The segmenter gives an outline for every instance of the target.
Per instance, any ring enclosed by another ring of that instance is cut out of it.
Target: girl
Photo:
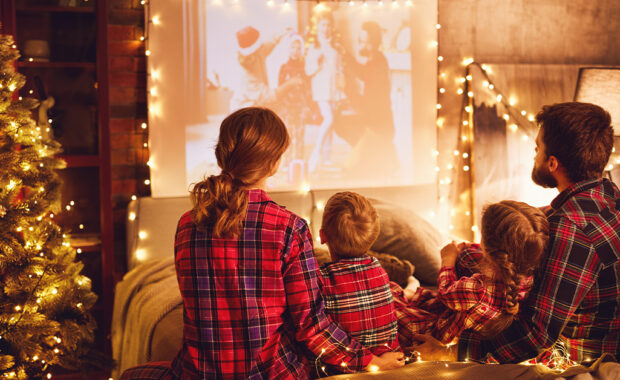
[[[165,377],[191,379],[235,378],[304,379],[309,377],[310,365],[303,353],[307,349],[326,363],[340,365],[344,362],[349,369],[360,370],[371,366],[386,369],[403,366],[402,353],[390,352],[377,357],[353,340],[326,315],[320,289],[322,285],[308,227],[305,221],[274,202],[264,190],[266,179],[276,172],[281,156],[290,143],[285,124],[269,109],[251,107],[241,109],[231,114],[222,122],[215,154],[222,174],[209,177],[195,185],[191,193],[194,207],[180,218],[175,240],[175,262],[179,286],[184,304],[184,325],[182,346]],[[153,365],[126,371],[123,378],[154,378]]]
[[[522,202],[504,201],[487,206],[482,215],[482,245],[449,244],[441,250],[442,266],[439,275],[437,293],[420,287],[414,294],[408,294],[394,284],[392,286],[399,325],[399,338],[402,348],[413,345],[415,334],[429,333],[444,344],[450,344],[466,329],[474,329],[485,337],[492,337],[510,325],[519,309],[519,303],[532,286],[532,276],[547,245],[549,229],[547,220],[543,212]],[[469,276],[459,278],[465,274]]]

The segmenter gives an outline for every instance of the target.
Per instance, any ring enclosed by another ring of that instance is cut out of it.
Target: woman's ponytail
[[[274,173],[280,158],[288,146],[289,138],[285,125],[273,111],[257,107],[247,107],[234,112],[222,121],[217,145],[215,151],[218,164],[223,171],[218,175],[212,175],[200,182],[196,183],[191,191],[191,198],[194,206],[192,215],[195,223],[200,227],[209,226],[215,238],[236,238],[240,235],[248,204],[247,196],[245,191]]]

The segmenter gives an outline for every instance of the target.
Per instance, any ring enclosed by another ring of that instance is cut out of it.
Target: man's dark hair
[[[590,103],[568,102],[544,106],[536,116],[536,120],[542,130],[542,138],[545,148],[546,156],[555,156],[561,165],[566,169],[566,173],[572,182],[577,182],[589,179],[600,178],[609,159],[613,145],[614,134],[609,113],[599,106]]]
[[[381,44],[382,38],[382,29],[380,25],[376,22],[372,21],[367,21],[362,24],[361,29],[367,32],[369,40],[370,45],[374,47],[374,48],[378,48]]]

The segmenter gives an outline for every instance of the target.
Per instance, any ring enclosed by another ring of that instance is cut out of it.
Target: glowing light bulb
[[[57,294],[58,292],[57,288],[53,288],[51,292],[53,293],[51,294]]]
[[[474,95],[473,91],[469,91],[468,93],[468,97],[473,97]]]
[[[138,233],[140,239],[144,239],[147,238],[148,235],[146,231],[139,231],[139,235]]]
[[[502,98],[502,95],[500,94],[498,94],[496,98],[497,102],[501,102]]]
[[[150,185],[150,181],[151,180],[147,179],[145,180],[144,181],[145,186],[146,185]]]
[[[460,88],[457,90],[457,94],[461,95],[462,93],[463,95],[464,90]]]
[[[146,129],[147,127],[147,123],[143,122],[142,124],[141,122],[141,127],[142,129]]]
[[[445,88],[441,88],[440,87],[439,92],[443,94],[443,92],[444,94],[446,90],[445,89]]]
[[[160,17],[158,15],[154,15],[156,16],[153,16],[152,21],[154,25],[159,25],[160,23]]]
[[[503,117],[504,120],[508,121],[510,118],[511,117],[507,114],[504,114]]]
[[[136,215],[135,212],[130,212],[128,216],[128,218],[130,221],[134,221],[136,219]]]
[[[136,200],[137,198],[137,196],[136,195],[132,195],[131,198],[132,200]]]
[[[469,154],[467,153],[463,153],[462,157],[465,159],[469,157]]]
[[[468,171],[470,170],[470,167],[467,165],[466,164],[463,168],[463,170],[467,172]]]
[[[470,124],[469,123],[468,120],[463,120],[462,125],[466,126]]]
[[[145,52],[146,57],[147,56],[150,56],[151,55],[151,51],[147,49]]]
[[[437,104],[436,107],[437,109],[441,109],[442,107],[442,105],[441,104]]]

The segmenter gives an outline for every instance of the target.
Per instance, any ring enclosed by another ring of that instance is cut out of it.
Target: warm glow
[[[142,249],[137,249],[135,252],[135,257],[140,261],[142,261],[146,259],[147,258],[147,254],[146,250]]]
[[[148,235],[146,231],[140,231],[138,235],[140,239],[146,239]]]
[[[135,212],[130,212],[128,216],[128,218],[130,221],[134,221],[136,219],[136,215]]]

